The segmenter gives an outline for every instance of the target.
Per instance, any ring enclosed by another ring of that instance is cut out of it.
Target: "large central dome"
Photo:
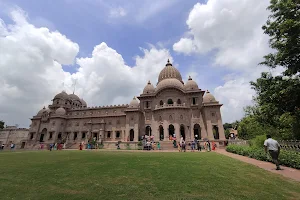
[[[178,80],[182,83],[183,83],[181,74],[180,73],[175,67],[173,67],[169,60],[168,61],[164,69],[163,68],[159,75],[158,79],[158,83],[157,84],[163,80],[166,79],[174,78]]]

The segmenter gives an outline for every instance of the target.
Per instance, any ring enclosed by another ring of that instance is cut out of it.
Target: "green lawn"
[[[88,199],[108,199],[112,200],[119,199],[193,199],[220,199],[224,200],[229,199],[295,199],[300,198],[300,184],[281,177],[261,169],[227,157],[212,152],[206,153],[176,153],[121,152],[87,151],[36,151],[34,152],[0,152],[0,199],[34,200],[77,199],[83,200]]]

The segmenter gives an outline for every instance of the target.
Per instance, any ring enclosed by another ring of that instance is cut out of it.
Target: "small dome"
[[[56,115],[65,115],[66,114],[66,110],[62,107],[58,108],[55,112]]]
[[[57,94],[54,98],[55,99],[67,99],[68,98],[68,94],[64,91],[60,92],[62,93]]]
[[[82,99],[80,99],[80,102],[83,104],[81,105],[87,107],[87,103]]]
[[[43,109],[42,109],[38,112],[36,116],[41,116],[46,110],[45,106],[44,105]]]
[[[143,91],[143,94],[150,94],[155,92],[155,88],[154,87],[151,83],[150,80],[149,80],[147,85],[145,87]]]
[[[137,99],[136,98],[135,96],[131,102],[130,101],[129,108],[138,108],[139,107],[139,103]]]
[[[77,100],[80,101],[80,98],[76,95],[73,93],[74,94],[70,94],[68,95],[69,99],[73,100]]]
[[[158,83],[157,87],[156,88],[156,92],[157,92],[165,88],[177,88],[181,90],[185,89],[183,87],[183,85],[178,79],[172,78],[168,79],[165,79]]]
[[[158,83],[159,83],[163,80],[167,79],[172,78],[176,79],[183,83],[182,81],[182,77],[179,71],[174,67],[172,65],[169,60],[168,61],[164,69],[163,68],[159,75],[158,79]]]
[[[214,96],[207,90],[206,93],[203,98],[203,103],[217,102],[216,101],[216,100]]]
[[[196,82],[192,80],[191,76],[189,76],[189,78],[186,84],[184,85],[184,89],[187,90],[195,90],[199,89],[198,84]]]

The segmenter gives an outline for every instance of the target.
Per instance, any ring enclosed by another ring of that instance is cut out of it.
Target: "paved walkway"
[[[256,166],[271,172],[274,173],[279,174],[285,177],[290,178],[296,181],[299,181],[300,183],[300,170],[299,170],[292,168],[281,166],[282,170],[275,170],[275,168],[276,168],[274,164],[269,162],[261,161],[251,158],[227,152],[225,149],[218,149],[216,152],[220,154],[228,156],[239,160]]]

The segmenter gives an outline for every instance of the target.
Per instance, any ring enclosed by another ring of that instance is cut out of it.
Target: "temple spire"
[[[168,58],[166,66],[172,66],[172,64],[171,64],[169,59]]]

